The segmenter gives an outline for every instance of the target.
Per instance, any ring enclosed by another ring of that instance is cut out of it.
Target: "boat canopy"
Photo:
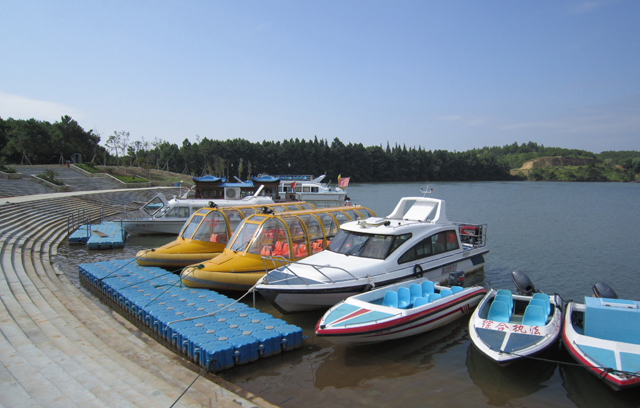
[[[236,231],[230,240],[228,248],[232,251],[262,256],[279,256],[289,259],[299,259],[318,252],[322,251],[338,232],[340,225],[345,222],[374,217],[375,213],[369,209],[361,206],[349,206],[347,207],[335,207],[301,211],[282,214],[258,214],[247,217]]]
[[[314,209],[313,205],[303,202],[295,203],[268,204],[245,206],[214,208],[203,208],[194,213],[191,217],[185,224],[180,234],[180,238],[208,242],[213,242],[226,245],[228,237],[232,235],[235,230],[242,220],[247,217],[262,212],[273,212],[273,213]]]

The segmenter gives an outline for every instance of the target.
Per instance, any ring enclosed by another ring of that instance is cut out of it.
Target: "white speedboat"
[[[639,386],[640,382],[640,302],[631,300],[618,299],[614,292],[610,291],[605,296],[611,297],[585,297],[584,304],[568,302],[565,313],[565,319],[563,331],[563,344],[571,356],[580,364],[615,390],[621,390]],[[598,287],[601,283],[593,287],[595,296],[603,296]]]
[[[122,219],[122,225],[125,230],[130,233],[143,235],[146,234],[170,234],[175,235],[179,234],[183,226],[196,211],[202,208],[207,207],[213,208],[218,207],[228,207],[267,204],[275,204],[271,197],[259,195],[262,190],[262,185],[254,195],[239,199],[196,199],[180,198],[174,197],[168,201],[161,192],[140,208],[140,211],[149,215],[148,217]]]
[[[542,293],[533,293],[535,289],[526,275],[518,271],[513,271],[513,279],[521,294],[517,295],[506,289],[491,289],[486,295],[469,320],[469,331],[472,342],[484,355],[500,365],[506,365],[521,358],[531,356],[544,350],[553,344],[558,340],[562,324],[562,299],[557,295],[550,296]]]
[[[346,191],[338,186],[332,187],[322,182],[326,175],[322,175],[318,177],[314,178],[308,175],[279,175],[274,177],[280,178],[280,184],[278,190],[278,198],[281,200],[297,200],[312,203],[316,208],[340,206],[346,205],[343,203],[348,199]]]
[[[426,332],[447,324],[471,312],[478,304],[486,292],[485,287],[440,286],[424,278],[388,286],[352,296],[330,308],[318,322],[315,331],[317,336],[324,337],[337,344],[348,345],[364,344],[402,338]]]
[[[421,197],[406,197],[401,199],[392,214],[384,218],[372,217],[367,219],[342,224],[339,231],[326,250],[306,258],[271,271],[258,282],[256,289],[277,308],[284,313],[328,308],[347,297],[378,287],[392,284],[411,279],[424,277],[439,282],[446,281],[449,272],[458,271],[468,274],[482,269],[484,265],[484,255],[490,251],[486,246],[486,225],[453,223],[447,220],[444,200]]]

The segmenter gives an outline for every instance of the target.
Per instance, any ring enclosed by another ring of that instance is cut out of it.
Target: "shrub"
[[[64,185],[64,182],[61,181],[56,179],[57,176],[59,176],[59,173],[51,169],[45,169],[43,173],[38,174],[37,177],[38,177],[56,185]]]

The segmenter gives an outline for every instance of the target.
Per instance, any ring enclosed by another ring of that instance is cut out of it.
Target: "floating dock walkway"
[[[98,224],[85,224],[81,226],[69,236],[69,243],[77,245],[82,244],[86,244],[89,249],[111,249],[124,247],[126,237],[126,233],[122,227],[120,222],[109,221]]]
[[[158,267],[142,267],[136,264],[134,259],[127,259],[79,265],[80,283],[102,300],[138,326],[144,326],[182,354],[209,371],[217,371],[229,368],[237,364],[242,364],[302,347],[303,329],[210,290],[182,287],[179,276]]]

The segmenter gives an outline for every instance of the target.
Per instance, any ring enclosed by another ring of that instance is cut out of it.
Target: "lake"
[[[263,359],[219,373],[224,378],[272,403],[283,407],[368,406],[380,407],[465,406],[477,407],[494,406],[640,407],[640,389],[616,393],[584,369],[576,366],[569,355],[558,348],[543,355],[549,361],[527,360],[502,369],[482,356],[470,343],[466,318],[426,334],[380,344],[348,348],[314,337],[313,329],[322,312],[282,315],[257,295],[255,307],[303,328],[306,336],[302,349]],[[487,223],[489,252],[484,271],[467,278],[467,284],[481,284],[516,291],[509,273],[516,268],[527,274],[538,288],[547,293],[558,293],[566,301],[590,296],[592,285],[601,280],[607,283],[623,298],[639,299],[640,281],[637,276],[640,269],[640,183],[459,182],[455,183],[430,183],[432,197],[446,200],[448,220],[458,222]],[[419,196],[428,183],[353,183],[347,190],[353,203],[365,205],[381,216],[389,214],[402,196]],[[118,258],[132,258],[138,250],[158,246],[172,240],[166,237],[132,237],[124,250],[91,252],[62,244],[59,250],[60,263],[68,274],[77,273],[76,264]]]

